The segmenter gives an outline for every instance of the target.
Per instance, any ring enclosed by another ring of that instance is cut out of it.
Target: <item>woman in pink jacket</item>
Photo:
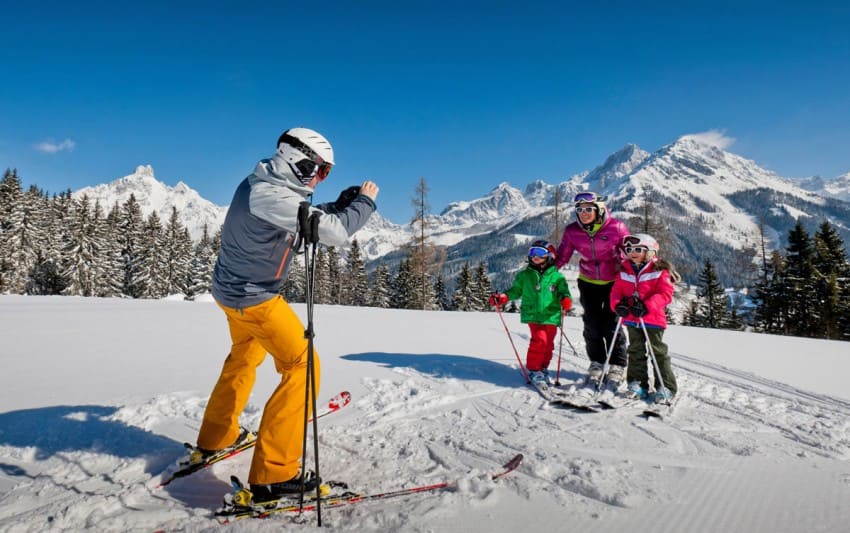
[[[645,234],[626,235],[623,242],[628,258],[622,265],[622,269],[614,283],[610,298],[610,308],[621,317],[628,330],[629,343],[628,352],[628,398],[648,399],[649,378],[646,347],[647,337],[653,351],[663,383],[655,383],[655,401],[659,403],[669,403],[678,390],[668,354],[668,346],[661,340],[667,325],[666,308],[672,301],[674,283],[679,280],[679,276],[670,264],[656,256],[660,246],[653,237]],[[639,319],[643,319],[645,331],[641,326]]]
[[[613,339],[617,318],[609,306],[610,292],[623,257],[620,248],[621,239],[630,233],[622,221],[609,216],[603,198],[592,192],[582,192],[573,198],[578,219],[566,227],[557,251],[556,266],[560,268],[569,262],[574,252],[580,255],[578,285],[580,293],[580,302],[583,308],[583,334],[590,363],[588,385],[606,378],[610,387],[616,390],[624,380],[627,357],[625,338],[622,334]],[[607,347],[614,343],[608,375],[602,376]]]

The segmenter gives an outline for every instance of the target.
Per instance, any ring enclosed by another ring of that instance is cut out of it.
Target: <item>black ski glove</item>
[[[635,296],[632,303],[631,308],[631,312],[635,317],[640,318],[644,317],[648,312],[647,308],[643,301],[639,298]]]
[[[615,312],[618,317],[626,317],[630,312],[629,297],[623,297],[620,302],[616,304],[615,308]]]
[[[337,212],[342,211],[348,207],[352,202],[360,193],[360,186],[352,186],[347,188],[342,191],[337,199],[334,203],[334,207]]]

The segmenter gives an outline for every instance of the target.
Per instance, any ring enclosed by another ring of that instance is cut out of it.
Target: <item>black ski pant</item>
[[[580,293],[580,302],[583,308],[583,335],[586,345],[587,356],[593,361],[604,364],[606,356],[606,347],[610,346],[618,318],[610,308],[610,294],[613,286],[613,282],[602,285],[595,284],[579,279],[578,286]],[[616,340],[609,364],[627,367],[628,360],[625,333],[622,327]]]

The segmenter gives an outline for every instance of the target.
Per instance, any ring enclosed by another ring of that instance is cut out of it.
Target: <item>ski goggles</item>
[[[316,176],[322,181],[327,178],[332,168],[332,164],[325,162],[317,163],[318,167],[316,171]]]
[[[593,192],[583,192],[575,195],[572,203],[584,203],[582,202],[592,203],[600,201],[604,201],[604,197],[600,196]]]
[[[643,246],[626,246],[625,249],[626,253],[641,253],[645,252],[649,249],[648,248]]]
[[[528,253],[529,257],[545,257],[550,255],[552,251],[543,247],[535,246],[530,248]]]
[[[597,211],[597,207],[576,207],[575,209],[577,213],[593,213]]]
[[[640,237],[633,235],[628,235],[624,237],[623,238],[623,245],[626,246],[633,245],[637,245],[641,244],[641,240]]]

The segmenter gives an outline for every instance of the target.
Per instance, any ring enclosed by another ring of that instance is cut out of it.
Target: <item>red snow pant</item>
[[[529,326],[531,335],[526,364],[528,371],[539,371],[548,368],[553,355],[555,338],[557,334],[558,326],[545,324],[538,324],[530,323]]]

